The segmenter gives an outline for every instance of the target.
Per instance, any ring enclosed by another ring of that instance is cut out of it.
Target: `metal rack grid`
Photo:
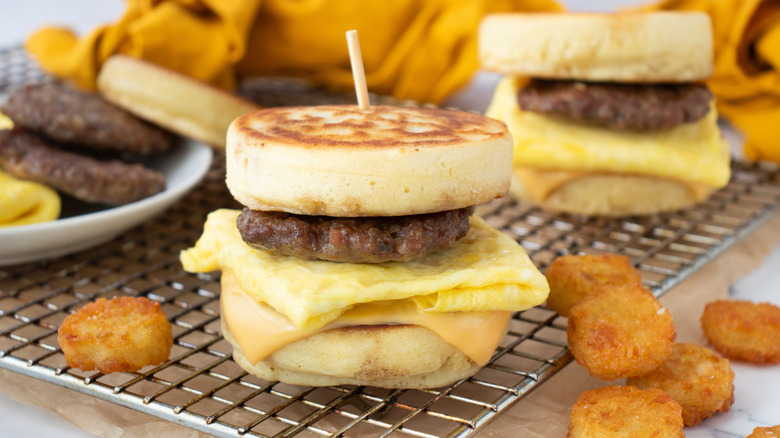
[[[348,386],[314,388],[264,381],[242,371],[230,357],[231,347],[221,336],[219,318],[219,274],[194,275],[183,272],[178,260],[179,251],[192,245],[200,234],[207,211],[236,205],[224,186],[224,160],[217,157],[205,179],[192,192],[166,212],[100,247],[52,260],[0,269],[0,366],[36,378],[218,436],[284,437],[289,436],[375,436],[460,437],[473,435],[573,360],[566,346],[566,320],[543,306],[515,314],[509,331],[488,365],[472,378],[436,390],[393,390]],[[780,210],[780,171],[777,165],[734,163],[732,181],[707,201],[691,209],[669,214],[619,220],[552,214],[508,197],[481,206],[476,213],[523,245],[540,270],[561,254],[610,252],[628,255],[656,295],[661,295]],[[168,362],[133,373],[102,374],[69,368],[57,343],[57,328],[68,313],[97,297],[144,296],[160,302],[174,329],[174,346]]]

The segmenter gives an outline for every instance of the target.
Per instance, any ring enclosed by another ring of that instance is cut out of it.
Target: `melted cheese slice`
[[[259,303],[240,288],[234,275],[228,271],[222,273],[222,293],[221,297],[222,315],[247,358],[253,364],[263,360],[277,350],[293,342],[326,330],[350,326],[407,324],[421,326],[430,330],[461,351],[479,365],[487,363],[502,337],[511,316],[509,311],[429,312],[421,311],[413,300],[408,299],[360,304],[355,306],[324,326],[316,329],[302,329],[295,326],[284,316],[267,305]]]
[[[514,140],[514,164],[518,167],[528,167],[555,170],[644,174],[721,187],[727,185],[730,175],[730,158],[728,146],[717,127],[717,114],[714,108],[701,120],[666,130],[639,132],[620,131],[601,127],[575,123],[562,119],[520,110],[515,96],[522,83],[522,79],[506,76],[498,85],[486,115],[504,121],[508,126]]]
[[[193,248],[183,251],[180,256],[184,269],[190,272],[231,271],[240,287],[260,303],[265,303],[286,317],[298,328],[317,329],[333,321],[357,304],[410,298],[422,312],[483,311],[519,311],[541,304],[550,292],[545,278],[533,264],[519,244],[488,225],[478,217],[471,217],[471,229],[467,235],[447,248],[409,262],[392,262],[377,264],[356,264],[306,260],[253,249],[243,242],[235,224],[239,211],[223,209],[209,214],[201,237]]]

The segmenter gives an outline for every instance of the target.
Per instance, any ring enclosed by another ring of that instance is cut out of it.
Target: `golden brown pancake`
[[[123,55],[114,55],[104,63],[97,79],[97,88],[107,100],[139,117],[183,136],[202,141],[220,149],[224,148],[227,128],[231,121],[240,115],[258,109],[258,105],[229,92],[217,88],[207,83],[146,61]]]
[[[281,211],[297,214],[336,216],[342,217],[411,215],[458,209],[482,203],[503,195],[508,189],[506,174],[511,171],[513,147],[505,124],[475,114],[430,108],[373,106],[365,111],[354,105],[336,106],[272,108],[246,114],[236,119],[228,131],[227,164],[227,184],[234,197],[244,205],[254,210]]]

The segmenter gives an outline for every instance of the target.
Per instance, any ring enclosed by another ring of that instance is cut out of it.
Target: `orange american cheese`
[[[384,301],[358,304],[324,326],[312,329],[296,327],[284,316],[267,305],[259,303],[241,290],[234,276],[228,270],[222,273],[222,315],[247,358],[253,363],[263,360],[277,350],[296,341],[323,331],[347,326],[408,324],[421,326],[432,331],[457,348],[479,365],[487,363],[502,337],[511,316],[511,311],[424,312],[411,300]]]

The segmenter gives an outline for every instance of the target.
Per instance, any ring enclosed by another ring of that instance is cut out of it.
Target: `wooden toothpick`
[[[357,31],[355,30],[351,30],[346,32],[348,47],[356,92],[357,96],[358,104],[361,109],[368,109],[370,105],[367,88],[364,68],[360,48]]]

